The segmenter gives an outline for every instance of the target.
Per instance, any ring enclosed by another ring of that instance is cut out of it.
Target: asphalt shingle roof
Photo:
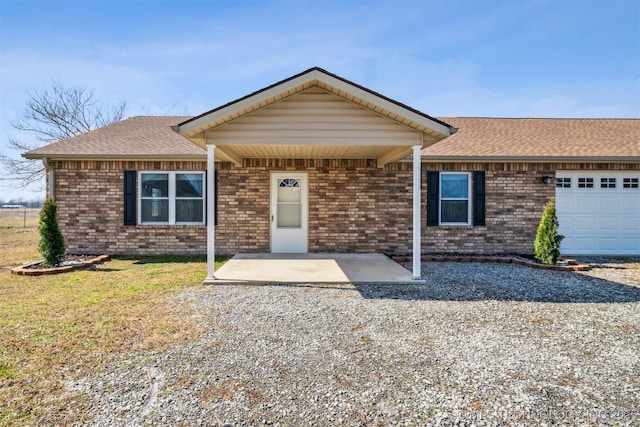
[[[189,118],[182,116],[136,116],[120,122],[97,129],[81,135],[60,141],[25,153],[26,158],[59,157],[64,156],[81,158],[86,157],[133,157],[184,158],[206,157],[205,151],[171,129],[171,127]]]
[[[640,119],[560,119],[538,118],[441,118],[446,122],[459,129],[455,134],[423,150],[423,155],[439,157],[502,158],[623,158],[640,161]]]
[[[423,150],[423,155],[431,158],[444,160],[475,159],[521,159],[534,161],[538,159],[600,159],[640,161],[640,119],[551,119],[529,118],[439,118],[459,129],[457,133]],[[53,157],[86,158],[96,157],[139,158],[206,158],[206,152],[172,130],[171,127],[190,118],[182,116],[137,116],[108,126],[28,152],[24,157],[31,158]]]

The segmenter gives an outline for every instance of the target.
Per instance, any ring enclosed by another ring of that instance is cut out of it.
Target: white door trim
[[[308,253],[308,172],[302,172],[271,172],[270,181],[270,218],[271,222],[270,233],[270,248],[272,253]],[[297,179],[300,185],[301,197],[301,227],[278,227],[277,221],[278,215],[278,184],[281,179]]]

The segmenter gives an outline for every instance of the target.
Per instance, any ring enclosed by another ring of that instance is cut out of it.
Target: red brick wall
[[[248,159],[241,169],[228,164],[218,164],[218,225],[216,229],[216,251],[220,253],[269,252],[270,226],[269,199],[270,171],[307,171],[309,178],[309,251],[314,252],[381,252],[389,254],[409,254],[412,246],[412,163],[395,163],[378,170],[372,160],[326,160]],[[467,163],[457,164],[423,163],[422,253],[531,253],[537,225],[545,203],[555,192],[555,186],[542,184],[542,176],[553,175],[556,169],[622,169],[630,165],[487,163]],[[206,252],[206,226],[123,226],[123,170],[206,170],[206,162],[59,161],[54,163],[56,201],[59,207],[60,224],[70,253],[147,254],[189,254]],[[426,174],[428,170],[447,171],[486,171],[486,227],[426,227]]]
[[[509,253],[528,254],[533,253],[533,242],[544,204],[555,194],[555,185],[545,185],[541,178],[546,175],[554,176],[553,169],[540,168],[539,165],[517,164],[428,164],[423,164],[424,170],[449,171],[485,171],[485,182],[486,226],[438,226],[426,227],[423,220],[423,238],[422,247],[423,253]]]
[[[426,227],[424,215],[422,226],[422,253],[532,254],[535,235],[544,206],[550,198],[555,196],[555,183],[548,185],[541,182],[544,176],[554,176],[556,170],[585,170],[600,169],[613,170],[640,169],[639,164],[556,163],[423,163],[423,183],[426,183],[426,171],[485,171],[486,213],[486,226],[448,226]]]
[[[190,254],[206,252],[206,226],[123,226],[124,170],[206,170],[206,162],[152,162],[58,161],[53,164],[55,171],[55,199],[58,206],[59,223],[66,242],[68,253],[113,254]]]
[[[315,252],[368,252],[407,253],[412,246],[412,169],[410,163],[401,163],[382,169],[360,165],[353,167],[327,168],[309,168],[309,250]]]
[[[216,233],[216,250],[229,253],[242,252],[268,252],[270,248],[270,171],[307,171],[309,179],[309,252],[383,252],[406,253],[411,247],[411,165],[406,163],[394,165],[387,169],[374,168],[369,160],[299,160],[255,159],[246,162],[245,167],[236,169],[222,164],[218,168],[219,183],[218,188],[219,218]]]

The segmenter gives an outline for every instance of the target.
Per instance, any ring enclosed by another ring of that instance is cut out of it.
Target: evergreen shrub
[[[559,225],[556,213],[555,203],[555,199],[551,198],[545,207],[538,227],[534,244],[534,255],[537,260],[544,264],[553,265],[557,265],[560,255],[560,250],[561,242],[564,236],[558,234],[558,229]]]
[[[47,198],[40,212],[39,229],[38,229],[40,237],[38,248],[43,258],[42,266],[47,267],[54,267],[59,265],[64,260],[65,254],[65,247],[64,238],[59,228],[57,214],[57,206],[52,198]]]

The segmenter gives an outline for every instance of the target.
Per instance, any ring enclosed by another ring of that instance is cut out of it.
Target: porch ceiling
[[[226,145],[216,145],[216,160],[231,162],[241,166],[243,158],[280,158],[303,159],[378,159],[378,165],[382,166],[386,163],[400,160],[409,156],[412,150],[411,146],[402,146],[340,145],[236,145],[232,146]]]

